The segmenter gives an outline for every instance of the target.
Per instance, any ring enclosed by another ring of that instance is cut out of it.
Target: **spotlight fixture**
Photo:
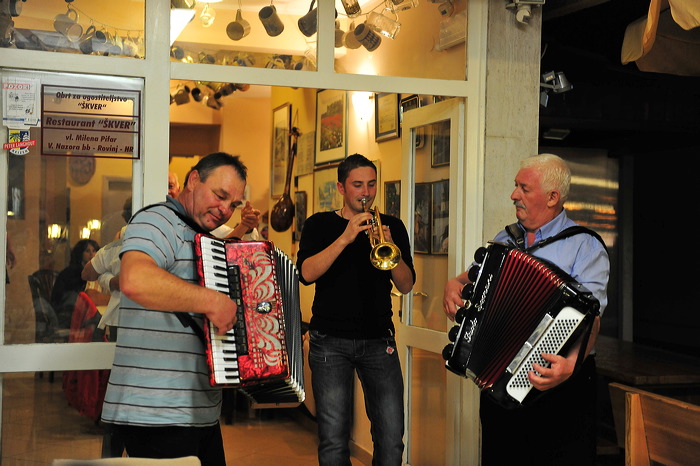
[[[509,9],[515,10],[516,20],[520,23],[524,24],[528,24],[531,18],[532,14],[532,6],[541,6],[545,4],[545,0],[506,0],[506,8]]]
[[[573,85],[569,82],[564,73],[565,72],[558,72],[550,71],[542,75],[542,81],[539,86],[550,89],[555,93],[561,93],[566,92],[573,89]]]
[[[542,74],[541,78],[540,87],[544,88],[540,94],[540,105],[547,108],[549,96],[549,90],[557,94],[566,92],[574,88],[573,86],[568,80],[563,72],[557,72],[552,71]]]

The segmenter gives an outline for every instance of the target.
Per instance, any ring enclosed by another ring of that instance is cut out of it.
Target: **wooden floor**
[[[101,454],[103,429],[68,405],[62,390],[61,374],[57,373],[53,382],[48,381],[48,375],[40,378],[32,374],[11,374],[4,377],[2,404],[3,414],[2,437],[2,466],[48,466],[53,459],[63,458],[84,459],[98,459]],[[228,463],[243,466],[304,466],[317,464],[316,454],[317,442],[314,422],[300,410],[267,410],[249,411],[240,400],[234,406],[229,424],[225,423],[226,419],[222,417],[222,430]],[[597,466],[624,466],[624,456],[611,445],[613,451],[600,444]],[[364,464],[352,457],[352,465],[357,466]]]
[[[4,377],[2,406],[3,412],[2,439],[2,466],[46,466],[57,458],[92,459],[101,457],[103,429],[68,405],[62,390],[61,374],[59,373],[51,383],[46,375],[41,379],[33,374],[11,374]],[[248,411],[245,407],[234,410],[231,425],[221,424],[228,464],[266,466],[301,466],[317,464],[316,454],[317,440],[313,421],[304,421],[297,410],[268,410]],[[353,465],[363,464],[353,458]]]

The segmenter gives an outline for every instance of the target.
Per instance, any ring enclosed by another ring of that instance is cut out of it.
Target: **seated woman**
[[[88,239],[84,239],[77,242],[71,251],[70,262],[68,266],[58,274],[53,287],[51,297],[51,302],[56,312],[59,324],[59,328],[69,328],[73,311],[78,293],[85,290],[86,286],[86,281],[82,280],[81,273],[85,264],[94,257],[95,253],[99,250],[99,245],[96,241]]]

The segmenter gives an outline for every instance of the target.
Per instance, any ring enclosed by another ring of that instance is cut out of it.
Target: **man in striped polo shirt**
[[[184,187],[176,199],[168,196],[165,202],[148,207],[135,214],[125,232],[121,254],[120,286],[122,294],[120,305],[120,322],[115,357],[105,398],[102,419],[114,428],[115,435],[123,439],[127,453],[132,457],[167,458],[198,456],[203,465],[225,465],[224,449],[218,420],[221,406],[221,389],[210,387],[205,352],[202,343],[191,327],[184,327],[177,313],[189,313],[197,325],[202,326],[204,315],[223,333],[231,329],[236,321],[236,304],[226,295],[198,285],[195,266],[193,238],[197,230],[211,231],[228,221],[234,210],[242,202],[246,181],[246,168],[238,158],[225,153],[215,153],[202,158],[189,174]]]

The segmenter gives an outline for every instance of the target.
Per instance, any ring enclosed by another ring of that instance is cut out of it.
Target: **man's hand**
[[[386,225],[382,225],[382,230],[385,242],[394,243],[391,233],[390,228]],[[380,235],[376,228],[372,226],[372,233],[371,233],[376,240],[379,240]]]
[[[217,330],[216,335],[223,335],[232,329],[237,320],[236,312],[237,308],[236,303],[223,293],[216,292],[217,297],[210,301],[211,306],[209,311],[205,313],[206,317],[213,323]]]
[[[549,369],[533,363],[533,368],[541,375],[537,376],[533,370],[528,373],[528,378],[535,388],[541,391],[547,390],[553,388],[566,381],[573,373],[581,348],[584,336],[581,336],[575,344],[570,349],[566,357],[547,353],[542,353],[543,359],[551,364]],[[600,316],[596,316],[593,322],[587,345],[585,349],[585,355],[589,355],[595,345],[600,327]]]
[[[251,201],[247,201],[241,212],[241,224],[246,227],[246,232],[250,232],[253,228],[257,228],[260,222],[261,213],[260,210],[253,208],[250,202]]]
[[[345,246],[353,242],[359,233],[369,230],[372,226],[369,222],[373,216],[371,213],[363,212],[365,213],[359,213],[355,215],[349,220],[345,230],[339,239],[343,240]]]
[[[566,357],[548,353],[543,353],[542,356],[544,360],[550,363],[551,367],[547,368],[537,364],[533,364],[534,371],[529,371],[528,378],[533,387],[541,391],[549,390],[559,385],[568,379],[572,374],[574,370],[576,361],[578,354],[573,352]],[[540,373],[539,377],[535,372]]]
[[[458,309],[464,306],[464,301],[461,294],[465,285],[456,277],[447,282],[444,289],[443,298],[443,309],[448,318],[454,321],[454,317]]]

